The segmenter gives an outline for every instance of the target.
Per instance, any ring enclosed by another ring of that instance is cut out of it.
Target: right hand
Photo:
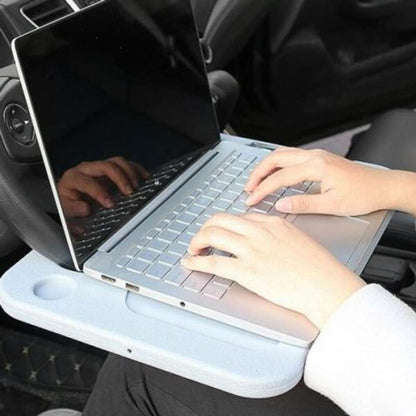
[[[86,201],[85,196],[90,198],[106,208],[112,208],[114,204],[109,191],[102,180],[103,178],[107,178],[116,185],[121,192],[126,195],[130,195],[138,187],[140,178],[146,179],[149,175],[144,168],[137,164],[120,157],[114,157],[103,161],[83,162],[73,168],[66,171],[58,183],[58,192],[61,199],[65,214],[70,218],[87,216],[91,214],[91,205]]]
[[[366,284],[361,279],[349,270],[322,246],[291,224],[278,217],[256,214],[237,216],[222,213],[211,217],[202,227],[200,231],[192,240],[188,249],[190,256],[185,256],[182,260],[182,265],[191,270],[205,272],[233,280],[275,304],[300,312],[309,318],[318,328],[322,328],[330,317],[346,299]],[[214,254],[206,256],[203,251],[208,248],[213,248],[230,253],[234,257],[226,257]]]
[[[323,150],[308,150],[293,148],[279,148],[264,159],[254,170],[246,185],[246,191],[251,194],[247,201],[248,205],[253,205],[261,201],[265,196],[282,187],[294,185],[307,180],[320,182],[322,193],[313,195],[302,195],[283,198],[276,203],[276,209],[282,212],[296,214],[308,213],[329,214],[344,216],[353,215],[364,215],[382,209],[393,209],[395,202],[395,191],[396,185],[392,184],[390,171],[382,169],[372,168],[346,159]]]

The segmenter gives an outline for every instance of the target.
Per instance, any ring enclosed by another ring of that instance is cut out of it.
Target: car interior
[[[410,0],[191,0],[205,60],[212,97],[221,131],[289,146],[320,147],[332,149],[350,159],[383,165],[389,168],[414,171],[416,164],[415,136],[416,132],[416,2]],[[1,275],[33,248],[50,255],[66,242],[57,240],[41,225],[50,222],[54,214],[53,202],[39,192],[41,182],[46,180],[38,146],[11,52],[13,38],[91,5],[98,0],[0,0],[0,266]],[[64,407],[82,410],[91,392],[107,352],[17,321],[0,311],[0,415],[33,416],[49,409]],[[416,238],[414,217],[396,212],[362,275],[366,281],[380,284],[416,309]],[[289,394],[290,400],[309,399],[316,415],[345,414],[333,404],[317,394],[308,394],[304,385]],[[30,210],[35,198],[44,211]]]

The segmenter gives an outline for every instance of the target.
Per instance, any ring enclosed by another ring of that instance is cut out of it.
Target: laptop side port
[[[140,290],[138,286],[128,283],[125,283],[125,288],[128,290],[136,292],[140,292],[138,291]]]
[[[116,279],[108,276],[102,275],[101,274],[101,279],[104,281],[114,284],[116,283]]]

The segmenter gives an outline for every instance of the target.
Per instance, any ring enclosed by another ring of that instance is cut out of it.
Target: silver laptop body
[[[58,122],[54,131],[48,118],[55,110],[50,101],[61,111],[59,94],[68,94],[65,103],[72,101],[72,94],[81,96],[89,87],[79,90],[77,84],[65,91],[67,83],[59,88],[46,87],[45,94],[37,90],[36,74],[47,73],[44,82],[53,84],[66,53],[75,53],[71,47],[72,37],[85,36],[85,52],[65,63],[72,69],[68,79],[79,73],[78,64],[82,61],[82,79],[88,79],[93,87],[106,85],[106,98],[124,103],[127,97],[141,111],[153,111],[151,120],[162,125],[166,114],[170,132],[180,129],[168,110],[162,109],[164,100],[170,100],[161,88],[145,107],[130,97],[130,91],[137,86],[131,82],[127,91],[122,72],[118,73],[124,61],[123,48],[129,48],[120,42],[115,46],[121,51],[118,66],[106,68],[107,62],[101,59],[109,54],[106,46],[99,50],[101,38],[88,34],[92,22],[103,28],[115,23],[110,20],[140,21],[140,28],[150,33],[149,41],[158,42],[166,55],[169,70],[176,74],[182,66],[204,92],[204,96],[192,97],[192,92],[178,103],[177,118],[205,99],[204,109],[215,120],[202,58],[196,33],[188,1],[146,0],[114,1],[100,3],[23,36],[13,42],[13,52],[60,218],[75,268],[87,275],[107,283],[273,339],[304,347],[313,341],[319,331],[303,316],[268,302],[231,281],[207,274],[187,271],[178,264],[190,241],[204,222],[217,212],[227,212],[238,215],[247,211],[282,216],[272,206],[281,196],[319,192],[319,184],[306,182],[277,192],[249,210],[245,203],[244,185],[255,165],[275,147],[264,142],[216,134],[216,139],[203,141],[198,150],[167,163],[163,163],[131,198],[117,196],[120,203],[111,209],[97,208],[84,234],[75,238],[57,186],[59,175],[56,161],[69,153],[64,141],[58,146],[50,145],[51,138],[70,137],[72,141],[80,139],[80,161],[87,160],[83,155],[83,132],[77,127],[60,128],[66,121],[65,113],[57,111]],[[388,212],[379,212],[364,217],[346,218],[313,215],[284,217],[320,242],[353,271],[360,274],[389,220]],[[112,122],[115,111],[105,113],[108,117],[102,117],[101,110],[90,111],[89,95],[74,113],[88,114],[85,121],[96,117],[104,125]],[[195,54],[187,56],[190,46],[181,44],[182,38],[174,35],[175,25],[170,27],[165,17],[176,18],[181,19],[181,31],[188,24],[187,39],[191,38]],[[147,85],[138,85],[136,94],[144,96],[149,93]],[[120,219],[133,206],[140,206],[126,221]],[[160,82],[173,88],[177,81],[166,79],[166,73]],[[204,128],[204,121],[198,120],[201,137],[212,125]],[[181,135],[196,134],[192,126]],[[148,201],[143,195],[151,189],[153,195]],[[88,45],[98,48],[96,55],[92,55]],[[110,147],[116,144],[106,139],[105,144]],[[192,123],[189,116],[181,124]],[[101,230],[109,231],[101,240]],[[113,85],[110,74],[117,74]],[[149,67],[140,76],[146,78]],[[48,55],[47,62],[38,57]],[[162,191],[153,192],[159,185]],[[182,93],[175,90],[175,98]],[[81,44],[78,38],[75,50]],[[97,102],[94,96],[90,106]],[[169,51],[173,44],[177,50]],[[109,37],[104,44],[112,43]]]

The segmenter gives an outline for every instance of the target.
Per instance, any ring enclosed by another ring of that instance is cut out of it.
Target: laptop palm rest
[[[342,217],[319,215],[300,215],[294,220],[294,225],[298,228],[303,231],[321,244],[334,254],[339,261],[346,264],[355,250],[362,238],[369,224],[367,221],[348,217]]]

